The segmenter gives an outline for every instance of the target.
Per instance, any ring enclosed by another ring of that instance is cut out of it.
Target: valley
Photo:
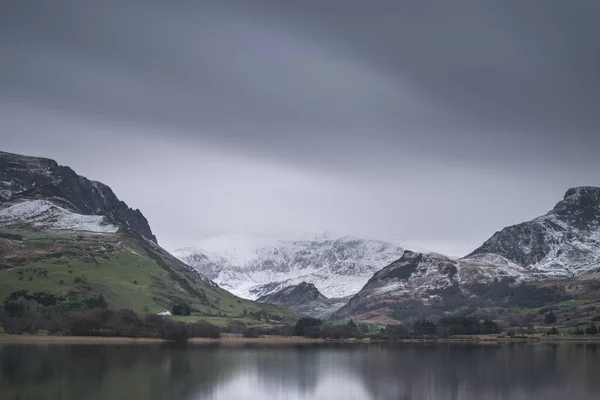
[[[238,335],[253,327],[262,331],[285,332],[301,315],[328,321],[334,325],[352,320],[374,327],[401,325],[411,327],[420,320],[436,321],[455,315],[494,321],[504,328],[545,327],[550,313],[557,319],[553,324],[566,332],[600,318],[600,188],[584,187],[569,189],[562,200],[544,216],[501,230],[468,256],[458,259],[431,252],[412,251],[390,242],[323,233],[267,237],[232,235],[203,240],[195,246],[182,248],[171,254],[159,246],[147,220],[139,210],[132,210],[105,185],[87,179],[51,160],[0,152],[0,294],[6,309],[17,310],[9,317],[42,318],[51,315],[102,309],[116,310],[129,309],[138,314],[173,314],[171,320],[188,323],[208,322]]]

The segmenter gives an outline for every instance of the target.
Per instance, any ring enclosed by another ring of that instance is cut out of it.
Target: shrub
[[[552,327],[549,331],[546,332],[547,335],[558,335],[559,333],[556,327]]]
[[[105,325],[103,321],[98,313],[91,310],[86,312],[74,312],[70,313],[66,316],[67,320],[67,330],[70,335],[79,336],[95,336],[100,334]]]
[[[489,319],[486,319],[481,322],[477,318],[466,316],[451,316],[442,318],[439,320],[436,328],[438,333],[446,333],[449,335],[464,335],[487,334],[495,334],[500,332],[499,325]]]
[[[370,327],[369,325],[365,323],[361,323],[360,325],[359,323],[359,328],[364,334],[368,334],[370,331]]]
[[[590,326],[586,328],[585,333],[588,335],[597,335],[598,333],[598,328],[593,324],[590,325]]]
[[[544,321],[546,325],[551,325],[555,323],[556,323],[557,319],[553,312],[551,311],[544,315]]]
[[[1,323],[4,329],[7,334],[36,334],[40,328],[40,323],[38,319],[29,317],[13,317],[7,316],[3,317]]]
[[[308,317],[301,317],[297,322],[295,326],[295,336],[306,336],[309,332],[313,338],[316,332],[318,338],[318,329],[313,329],[321,326],[323,322],[319,319]]]
[[[184,303],[178,303],[172,306],[171,313],[174,315],[185,316],[189,316],[191,313],[191,308],[188,304]]]
[[[244,322],[237,320],[233,320],[229,321],[228,325],[223,331],[228,333],[237,334],[242,334],[246,331],[248,327],[247,326]]]
[[[414,325],[414,330],[417,335],[434,335],[436,332],[436,324],[424,318],[421,319],[417,320]]]
[[[258,329],[254,328],[247,328],[242,334],[243,337],[246,338],[256,338],[260,337],[260,334]]]
[[[326,325],[321,327],[320,332],[320,338],[336,339],[335,340],[351,338],[360,338],[363,336],[361,331],[356,326],[344,325],[330,326],[332,325]]]
[[[191,333],[191,337],[216,338],[221,338],[221,333],[220,328],[206,321],[199,321],[190,325]]]
[[[105,299],[102,293],[98,295],[84,300],[83,299],[83,303],[90,309],[95,308],[100,308],[104,309],[108,307],[108,304]]]
[[[388,325],[385,329],[381,329],[379,333],[373,337],[376,339],[385,340],[395,340],[409,338],[410,334],[409,330],[403,325]]]
[[[26,306],[23,302],[11,300],[5,301],[4,308],[4,309],[7,314],[12,317],[20,316],[23,315],[24,311],[26,310]]]

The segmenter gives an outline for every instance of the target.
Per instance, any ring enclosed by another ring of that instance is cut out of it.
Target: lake
[[[435,399],[474,400],[518,399],[571,400],[600,399],[600,344],[506,344],[502,345],[408,344],[386,345],[366,344],[254,345],[192,345],[146,344],[111,345],[21,344],[0,345],[0,400],[64,399],[68,400],[125,399],[129,400],[146,399],[268,400],[279,399],[302,400],[338,399],[383,400]]]

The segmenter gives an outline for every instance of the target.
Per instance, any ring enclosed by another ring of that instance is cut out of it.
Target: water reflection
[[[597,344],[574,345],[407,345],[352,345],[241,346],[105,345],[7,345],[0,347],[0,399],[59,399],[72,400],[121,399],[207,399],[211,400],[312,399],[369,400],[448,399],[459,400],[534,399],[555,400],[568,398],[585,400],[600,398],[600,381],[596,378],[600,370],[600,348]]]

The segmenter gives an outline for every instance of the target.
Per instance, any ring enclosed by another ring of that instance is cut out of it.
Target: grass
[[[590,302],[590,300],[581,299],[579,300],[569,300],[558,303],[559,305],[574,306],[579,306],[584,305]]]
[[[158,312],[165,308],[156,303],[156,297],[167,298],[176,298],[183,297],[188,301],[194,304],[194,300],[186,297],[175,288],[165,283],[168,274],[151,259],[133,254],[112,253],[105,259],[99,259],[95,262],[91,261],[87,262],[70,258],[48,259],[23,266],[16,267],[9,270],[0,271],[0,297],[4,298],[14,290],[27,290],[31,292],[46,292],[65,296],[71,290],[82,291],[91,295],[103,294],[111,308],[131,308],[138,311]],[[42,271],[47,271],[47,275],[43,275]],[[85,287],[92,288],[86,292]]]
[[[189,304],[193,310],[194,318],[210,316],[232,318],[241,317],[250,313],[261,312],[278,316],[286,320],[297,319],[297,314],[281,307],[266,305],[238,298],[226,291],[192,275],[183,279],[176,277],[170,269],[158,264],[131,236],[121,235],[109,242],[94,240],[80,240],[66,233],[59,233],[51,239],[47,233],[28,232],[21,242],[23,246],[32,246],[31,249],[36,249],[40,242],[49,243],[56,243],[55,253],[50,253],[44,258],[7,269],[0,270],[0,302],[13,291],[24,290],[31,292],[42,292],[65,296],[71,291],[79,293],[78,300],[102,294],[111,309],[130,308],[139,313],[156,313],[170,308],[174,303],[183,302]]]
[[[191,316],[172,316],[171,318],[174,320],[189,323],[194,323],[200,321],[205,321],[217,326],[224,327],[228,325],[233,321],[237,321],[242,322],[248,326],[253,326],[264,325],[264,322],[259,320],[247,317],[212,317],[189,315]]]

